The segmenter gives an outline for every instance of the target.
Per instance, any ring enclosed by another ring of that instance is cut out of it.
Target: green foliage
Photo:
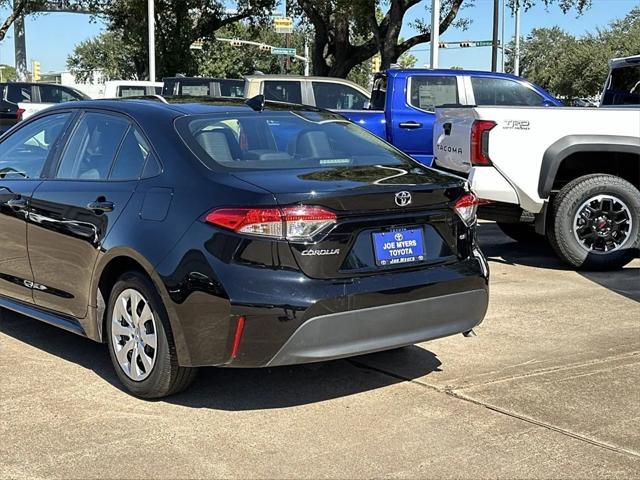
[[[119,33],[107,31],[91,39],[79,43],[67,60],[67,67],[79,81],[84,82],[90,81],[93,71],[99,70],[106,80],[120,79],[125,80],[134,80],[141,79],[136,73],[146,68],[146,59],[142,59],[141,64],[136,65],[136,60],[140,54],[139,49],[125,42]]]
[[[227,43],[213,39],[204,44],[202,51],[196,54],[199,74],[207,76],[233,78],[240,78],[244,75],[259,71],[266,74],[285,72],[287,60],[285,56],[273,55],[268,51],[262,51],[258,46],[243,45],[238,48]],[[286,35],[276,33],[272,26],[250,25],[243,21],[226,27],[216,32],[216,37],[248,40],[273,46],[286,47]],[[298,55],[304,56],[304,31],[297,29],[289,37],[289,48],[296,48]],[[304,62],[297,60],[290,60],[288,72],[292,74],[304,74]]]
[[[608,59],[633,55],[640,53],[640,7],[637,7],[622,19],[611,22],[609,26],[578,38],[569,34],[558,27],[534,29],[526,38],[521,46],[521,75],[558,96],[571,99],[582,97],[597,96],[601,91],[608,72]],[[513,72],[513,57],[509,55],[507,69]]]
[[[272,10],[276,0],[237,0],[233,2],[221,0],[155,0],[156,67],[157,77],[173,76],[177,74],[194,75],[199,73],[200,67],[199,62],[201,54],[189,48],[196,40],[213,38],[218,30],[241,21],[252,23],[263,23]],[[120,78],[148,78],[147,64],[148,50],[147,0],[103,0],[100,16],[106,21],[108,38],[100,36],[93,40],[79,45],[70,58],[70,68],[81,71],[93,65],[98,67],[107,72],[107,77],[116,72]],[[101,47],[110,47],[105,43],[106,38],[114,43],[114,48],[123,48],[123,56],[114,51],[103,55],[99,51]]]
[[[16,70],[14,67],[4,64],[0,64],[0,81],[14,81],[17,79]]]

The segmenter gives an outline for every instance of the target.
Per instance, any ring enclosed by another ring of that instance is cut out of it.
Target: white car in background
[[[355,83],[348,80],[339,78],[286,75],[274,75],[257,74],[245,76],[244,98],[252,98],[258,95],[264,95],[266,100],[308,105],[331,110],[361,110],[369,108],[370,98],[370,92],[366,89]]]
[[[121,81],[106,81],[104,84],[104,89],[100,98],[119,98],[134,97],[152,95],[162,95],[163,83],[161,82],[143,81],[119,80]]]
[[[535,233],[546,235],[559,257],[574,267],[605,270],[619,268],[630,262],[640,251],[640,56],[611,60],[609,74],[599,108],[488,107],[437,108],[433,137],[436,167],[467,176],[472,190],[487,203],[479,208],[479,217],[495,221],[505,233],[516,240],[527,241],[535,237]]]

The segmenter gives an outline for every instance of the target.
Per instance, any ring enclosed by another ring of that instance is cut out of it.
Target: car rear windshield
[[[640,64],[633,65],[622,67],[612,70],[609,84],[604,94],[602,105],[640,105]]]
[[[345,166],[392,165],[406,165],[410,161],[408,157],[370,133],[338,116],[329,113],[308,111],[279,112],[266,111],[247,113],[232,113],[221,115],[202,115],[181,117],[176,125],[181,137],[207,167],[214,170],[218,166],[237,169],[280,169]]]

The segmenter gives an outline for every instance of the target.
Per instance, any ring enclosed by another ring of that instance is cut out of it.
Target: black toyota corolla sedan
[[[394,348],[470,330],[482,321],[488,304],[488,268],[475,242],[475,199],[461,179],[427,168],[340,116],[316,109],[282,104],[264,104],[260,99],[198,103],[176,99],[92,101],[54,106],[17,126],[0,139],[0,306],[107,344],[116,373],[128,391],[143,398],[157,398],[181,391],[191,382],[198,366],[245,367],[277,366],[333,359]]]

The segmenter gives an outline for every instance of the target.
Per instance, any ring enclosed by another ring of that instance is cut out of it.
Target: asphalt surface
[[[525,246],[510,241],[491,224],[481,225],[481,239],[492,268],[491,307],[475,338],[452,337],[394,351],[314,365],[256,370],[204,369],[190,390],[165,401],[145,402],[121,392],[105,347],[35,321],[0,310],[0,478],[349,478],[380,477],[531,478],[640,478],[640,260],[616,273],[578,273],[565,269],[544,243]]]

